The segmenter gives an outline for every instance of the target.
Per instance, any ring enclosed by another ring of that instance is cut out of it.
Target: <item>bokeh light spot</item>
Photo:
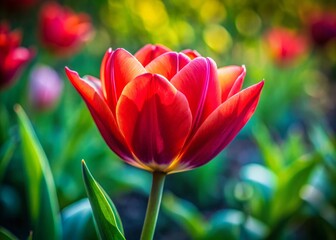
[[[260,30],[262,25],[262,22],[260,17],[257,13],[252,10],[248,9],[249,10],[244,10],[238,14],[236,18],[235,23],[237,29],[239,33],[245,36],[253,36],[257,34]]]
[[[232,43],[232,39],[229,33],[223,26],[217,25],[208,25],[206,29],[204,30],[203,37],[206,44],[214,51],[218,53],[222,53],[226,51],[231,47]]]

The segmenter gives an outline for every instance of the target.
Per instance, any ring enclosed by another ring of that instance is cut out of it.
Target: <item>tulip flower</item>
[[[18,31],[10,31],[9,27],[5,22],[0,25],[0,91],[12,85],[18,77],[20,72],[24,66],[34,55],[33,51],[26,48],[20,46],[21,40],[21,33]]]
[[[50,67],[46,66],[36,66],[30,75],[29,96],[30,102],[35,109],[40,110],[47,110],[53,108],[58,101],[63,89],[63,82],[55,70]]]
[[[277,65],[282,67],[286,66],[290,66],[292,65],[305,55],[308,49],[308,43],[307,39],[303,36],[291,30],[283,28],[273,28],[266,33],[265,37],[266,43],[268,47],[270,55]]]
[[[93,28],[89,16],[85,14],[81,13],[77,14],[73,13],[70,9],[62,6],[54,2],[48,2],[41,8],[39,20],[39,33],[41,41],[45,47],[51,51],[54,54],[58,56],[68,56],[74,53],[80,49],[80,47],[92,37]]]
[[[121,159],[130,164],[149,171],[170,173],[189,170],[206,164],[228,145],[246,123],[252,115],[257,105],[263,82],[257,84],[242,91],[241,89],[245,73],[245,67],[231,66],[217,69],[215,62],[211,58],[198,57],[192,60],[185,54],[169,51],[164,52],[160,46],[150,50],[148,45],[133,55],[123,49],[108,50],[104,57],[101,68],[101,80],[90,76],[82,79],[76,72],[66,68],[66,73],[71,82],[84,99],[103,137],[108,145]]]
[[[83,78],[79,77],[78,73],[66,68],[66,73],[71,82],[85,101],[99,130],[109,147],[124,161],[134,166],[153,172],[153,184],[141,239],[152,239],[165,175],[171,173],[185,171],[204,165],[222,151],[233,139],[250,118],[256,108],[264,82],[260,82],[248,88],[241,90],[245,74],[245,68],[238,66],[230,66],[217,69],[216,63],[210,58],[200,57],[195,57],[196,52],[190,57],[183,53],[174,52],[162,46],[156,45],[147,45],[134,55],[123,49],[108,50],[103,58],[100,75],[100,80],[91,76]]]

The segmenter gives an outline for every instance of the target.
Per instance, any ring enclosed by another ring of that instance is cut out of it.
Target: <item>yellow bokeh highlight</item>
[[[108,0],[107,8],[102,8],[100,14],[102,20],[106,27],[115,31],[118,31],[119,36],[120,35],[127,35],[129,32],[128,22],[129,20],[127,16],[127,11],[124,11],[125,7],[122,2],[117,2],[112,0]]]
[[[184,21],[176,21],[171,24],[174,31],[178,39],[179,44],[182,45],[187,45],[192,44],[195,38],[195,33],[193,28],[188,22]]]
[[[141,18],[143,22],[145,28],[150,31],[152,30],[156,30],[165,26],[169,23],[169,18],[166,11],[164,4],[161,1],[157,0],[149,0],[145,1],[137,1],[136,6],[137,12],[138,14]]]
[[[237,16],[235,20],[235,24],[237,29],[239,33],[245,36],[253,36],[260,32],[262,22],[260,17],[255,11],[248,9],[240,12]]]
[[[215,24],[213,24],[207,26],[203,33],[203,37],[206,44],[214,51],[218,53],[222,53],[227,51],[232,45],[232,39],[229,33],[223,26]]]
[[[199,10],[200,10],[200,16],[203,22],[211,22],[215,23],[220,22],[224,20],[226,16],[226,11],[225,7],[222,2],[221,2],[217,0],[207,0],[209,1],[204,1]]]

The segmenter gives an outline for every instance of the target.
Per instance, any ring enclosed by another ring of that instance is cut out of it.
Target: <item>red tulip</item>
[[[25,64],[32,58],[34,54],[33,51],[23,47],[20,47],[21,39],[21,33],[18,31],[14,31],[10,32],[8,25],[3,22],[0,26],[0,90],[1,90],[13,84],[17,78],[19,73],[22,69]]]
[[[45,46],[47,48],[53,53],[60,56],[65,56],[70,55],[74,53],[79,50],[83,43],[87,41],[91,38],[93,30],[90,19],[88,15],[82,13],[78,14],[73,13],[69,8],[63,7],[58,4],[54,2],[49,2],[44,5],[40,11],[39,28],[40,39]]]
[[[267,32],[266,37],[266,42],[269,48],[270,54],[275,63],[281,66],[288,66],[293,64],[299,59],[305,55],[308,49],[308,43],[307,39],[303,36],[298,34],[291,30],[283,28],[274,28]]]
[[[169,173],[184,171],[206,164],[227,146],[251,117],[257,105],[264,82],[261,82],[241,91],[245,71],[245,67],[233,66],[217,69],[215,62],[211,58],[198,57],[192,60],[186,54],[174,52],[161,46],[146,45],[133,56],[124,49],[108,50],[103,59],[101,67],[101,81],[93,77],[81,78],[76,72],[66,68],[66,73],[71,82],[84,99],[98,128],[109,147],[126,162],[137,167],[151,171],[158,171]]]

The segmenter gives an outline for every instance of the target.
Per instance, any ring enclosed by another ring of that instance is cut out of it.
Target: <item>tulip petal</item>
[[[186,49],[181,52],[185,54],[192,60],[198,57],[202,57],[200,56],[202,55],[195,50],[187,49]]]
[[[241,66],[227,66],[218,69],[218,76],[221,87],[221,96],[222,102],[229,98],[240,91],[242,87],[245,75],[246,75],[246,70],[244,66],[240,67]]]
[[[169,52],[164,54],[163,54],[156,58],[152,61],[146,66],[146,70],[151,73],[159,74],[165,77],[169,80],[176,75],[176,73],[180,71],[184,66],[190,62],[190,59],[184,54],[182,54],[174,52]]]
[[[220,89],[219,82],[217,76],[217,68],[215,62],[209,58],[197,58],[193,60],[188,64],[176,75],[171,79],[171,83],[180,91],[187,97],[192,114],[193,118],[193,132],[197,129],[210,113],[214,111],[220,104]]]
[[[123,49],[117,49],[111,53],[107,53],[108,57],[104,69],[104,78],[102,78],[102,86],[105,98],[106,98],[109,106],[114,115],[115,113],[115,109],[119,98],[122,91],[128,82],[132,80],[137,76],[146,72],[144,68],[135,57],[125,50]]]
[[[205,164],[208,162],[224,149],[233,139],[251,117],[256,108],[264,82],[263,81],[246,89],[235,95],[222,104],[208,117],[200,127],[189,143],[186,147],[184,153],[180,156],[179,160],[174,162],[169,169],[176,172],[195,168]]]
[[[114,117],[105,100],[104,100],[100,85],[100,81],[97,79],[89,76],[86,80],[79,77],[78,73],[67,68],[66,69],[66,73],[69,79],[73,85],[77,90],[85,101],[96,124],[101,134],[108,145],[117,155],[127,162],[131,164],[139,167],[139,164],[133,159],[132,155],[127,146],[122,136],[119,131]]]
[[[127,85],[124,90],[117,105],[117,121],[121,131],[135,156],[146,165],[151,167],[153,171],[163,171],[174,159],[178,154],[183,146],[190,129],[192,119],[187,100],[183,94],[176,90],[172,84],[166,79],[159,75],[147,73],[139,76]]]
[[[102,82],[106,82],[105,77],[107,77],[106,72],[106,66],[107,62],[110,58],[110,57],[113,52],[112,48],[109,48],[106,52],[103,58],[100,69],[100,78]],[[106,93],[104,89],[103,88],[103,92],[106,99]]]
[[[154,59],[159,56],[167,52],[168,52],[172,51],[170,49],[166,47],[161,45],[156,45],[148,44],[146,45],[135,53],[134,55],[144,67],[145,66],[148,64]]]

